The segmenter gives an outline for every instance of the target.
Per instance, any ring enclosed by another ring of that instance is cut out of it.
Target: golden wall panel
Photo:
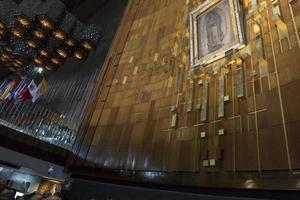
[[[109,56],[115,61],[114,66],[107,64],[107,72],[102,74],[94,93],[98,94],[90,103],[86,128],[83,132],[84,138],[83,147],[92,145],[92,148],[82,148],[79,158],[94,163],[100,168],[109,168],[158,171],[182,171],[202,173],[213,171],[227,172],[277,170],[293,171],[300,168],[299,148],[298,148],[300,116],[300,56],[299,45],[296,34],[299,34],[300,24],[300,1],[290,5],[294,15],[293,19],[288,1],[280,1],[287,37],[280,39],[277,31],[278,27],[272,17],[271,0],[266,0],[268,8],[253,12],[262,16],[260,21],[265,59],[257,59],[255,38],[251,24],[252,16],[245,21],[245,33],[250,54],[235,54],[204,67],[194,73],[190,73],[189,52],[188,13],[202,2],[194,0],[130,0],[119,33],[116,37],[116,47],[112,46]],[[224,117],[217,108],[220,103],[219,88],[219,79],[224,75]],[[243,80],[244,95],[237,96],[237,88],[240,88],[241,81],[237,81],[237,68],[241,64],[244,70]],[[176,113],[176,127],[171,127],[172,117]],[[207,99],[203,97],[206,81],[208,82]],[[97,109],[91,109],[93,103],[100,99],[102,103],[98,103]],[[207,111],[203,108],[207,100]],[[250,6],[244,12],[249,12]],[[243,63],[238,63],[240,58]],[[204,131],[205,137],[201,136]]]

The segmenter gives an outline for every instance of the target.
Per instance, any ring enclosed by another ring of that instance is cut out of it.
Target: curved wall
[[[187,173],[191,180],[193,175],[198,178],[204,177],[204,181],[192,181],[195,185],[226,186],[226,182],[239,179],[238,187],[260,187],[258,183],[263,178],[262,174],[271,174],[271,177],[278,177],[284,173],[282,181],[291,179],[286,188],[298,188],[297,171],[300,167],[300,151],[298,147],[300,124],[300,97],[299,48],[295,29],[299,30],[300,16],[300,2],[296,1],[291,7],[295,17],[295,28],[288,1],[280,1],[284,22],[286,26],[287,36],[278,38],[276,15],[272,17],[271,1],[267,0],[268,14],[265,9],[256,12],[263,16],[261,22],[265,65],[261,65],[255,52],[256,40],[250,17],[244,22],[250,54],[243,56],[244,81],[243,86],[245,92],[243,98],[237,97],[237,66],[233,57],[225,58],[212,74],[216,66],[213,64],[201,69],[195,76],[190,76],[189,55],[188,13],[202,1],[184,0],[130,0],[123,20],[106,60],[89,104],[87,115],[81,130],[82,136],[77,142],[76,150],[78,157],[71,165],[85,168],[88,175],[88,168],[93,168],[96,175],[98,169],[106,168],[115,170],[142,171],[158,171],[168,173]],[[203,85],[198,80],[208,81],[208,90],[207,121],[201,122],[201,111],[196,107],[203,97]],[[230,99],[224,103],[224,117],[218,117],[220,91],[218,89],[221,74],[225,76],[224,92]],[[209,177],[216,177],[224,173],[227,180],[221,185],[211,181]],[[172,127],[172,117],[176,118],[176,126]],[[183,185],[189,184],[188,180],[184,183],[183,178],[179,178]],[[164,179],[165,183],[172,183],[172,179]],[[155,178],[148,177],[147,181],[155,181]],[[219,129],[223,129],[225,134],[219,134]],[[206,137],[202,138],[201,132],[206,132]],[[188,97],[191,91],[192,97]]]

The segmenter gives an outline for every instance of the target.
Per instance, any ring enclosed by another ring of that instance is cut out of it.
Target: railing
[[[63,115],[52,111],[36,103],[27,102],[23,104],[16,104],[6,105],[3,103],[0,104],[0,124],[15,130],[21,133],[26,134],[39,139],[46,142],[59,146],[66,149],[71,150],[72,147],[76,138],[77,131],[70,128],[65,125],[70,124],[68,119]]]

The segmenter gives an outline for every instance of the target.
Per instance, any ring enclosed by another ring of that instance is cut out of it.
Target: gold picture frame
[[[191,69],[195,69],[201,66],[204,66],[217,60],[225,56],[226,52],[235,49],[239,49],[243,47],[245,42],[244,39],[243,30],[241,24],[241,14],[240,7],[237,0],[208,0],[197,8],[189,13],[190,25],[190,55]]]

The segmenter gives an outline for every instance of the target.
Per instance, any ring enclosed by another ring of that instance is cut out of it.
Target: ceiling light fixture
[[[39,52],[40,55],[46,58],[49,58],[50,57],[50,53],[46,50],[44,49],[40,49]]]
[[[24,28],[28,29],[32,24],[32,20],[28,17],[24,15],[16,15],[15,18],[16,24],[23,28]]]
[[[53,64],[56,65],[61,65],[63,63],[61,59],[57,57],[53,57],[50,59]]]
[[[61,30],[57,29],[58,30],[54,30],[52,34],[55,39],[60,40],[65,40],[67,36],[66,37],[66,33]]]
[[[73,38],[68,38],[65,42],[66,45],[70,47],[74,47],[79,43]]]
[[[34,37],[40,40],[47,38],[46,37],[46,33],[40,29],[37,29],[32,32],[32,33]]]
[[[11,30],[12,35],[17,38],[21,39],[23,37],[24,33],[22,29],[17,27],[12,27]]]
[[[86,50],[90,51],[95,50],[96,47],[95,46],[90,40],[85,40],[87,39],[81,41],[81,43],[82,48],[84,48]]]
[[[74,58],[81,61],[82,60],[86,60],[88,56],[88,52],[84,51],[86,50],[80,49],[76,49],[78,50],[75,50],[74,54]]]
[[[46,16],[37,16],[37,20],[43,28],[47,29],[48,30],[52,30],[54,27],[54,22]]]
[[[56,49],[56,53],[61,57],[65,59],[69,57],[69,53],[68,49],[63,47],[60,47]]]
[[[37,49],[39,47],[38,43],[34,40],[32,39],[30,39],[26,41],[27,45],[32,48],[35,49]]]
[[[28,7],[19,6],[17,10],[13,10],[9,13],[16,13],[9,17],[3,16],[0,20],[0,61],[3,65],[15,70],[19,76],[30,75],[37,65],[48,71],[56,71],[68,58],[73,57],[77,60],[81,61],[87,59],[90,52],[96,49],[99,41],[100,35],[95,26],[91,25],[85,25],[78,21],[75,16],[65,10],[63,6],[51,10],[44,1],[33,1],[32,5]],[[40,9],[32,9],[32,6]],[[36,13],[31,13],[35,10],[38,12]],[[10,20],[12,16],[14,20]]]
[[[43,58],[39,57],[40,56],[35,56],[34,58],[33,56],[33,60],[36,64],[41,65],[45,64],[44,63],[44,62]]]

